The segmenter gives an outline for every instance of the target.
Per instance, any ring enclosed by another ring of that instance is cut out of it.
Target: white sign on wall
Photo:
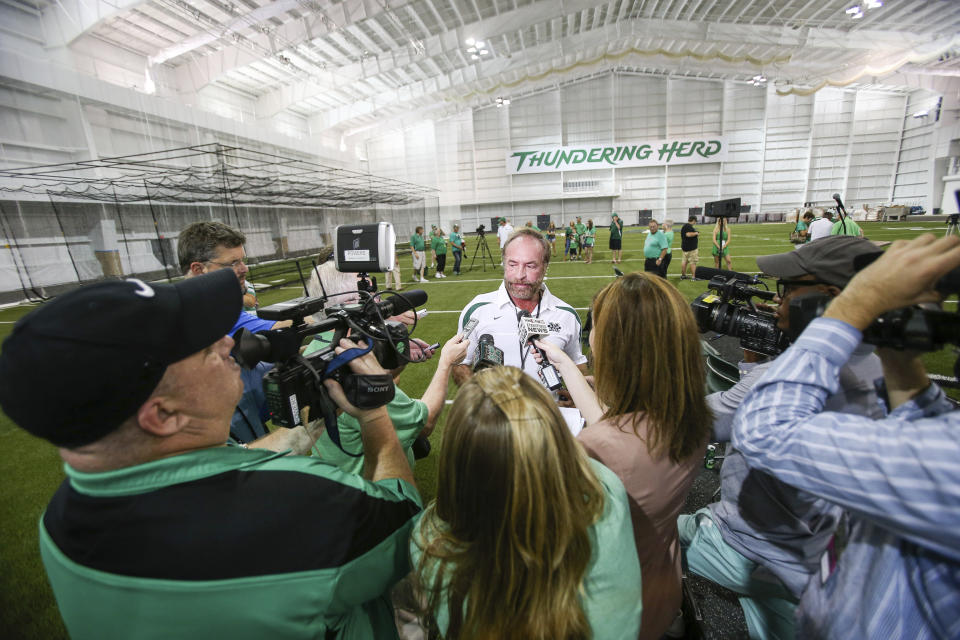
[[[724,161],[727,157],[727,139],[722,136],[698,138],[679,138],[663,140],[619,143],[613,144],[543,147],[530,150],[511,150],[507,153],[506,162],[507,174],[519,174],[602,169],[687,164]]]

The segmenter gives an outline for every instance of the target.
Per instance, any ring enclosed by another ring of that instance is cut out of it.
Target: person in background
[[[696,266],[698,262],[699,252],[698,248],[699,236],[699,232],[693,225],[697,220],[696,216],[689,216],[688,221],[681,229],[681,249],[682,253],[681,272],[680,280],[687,279],[686,272],[689,263],[691,269],[689,278],[696,281]]]
[[[533,224],[532,221],[528,221],[525,223],[525,227],[529,228],[533,228]]]
[[[667,252],[668,247],[663,233],[659,230],[659,226],[656,220],[651,219],[648,225],[649,231],[644,243],[645,272],[660,274],[660,266]]]
[[[446,277],[444,273],[446,262],[446,240],[442,229],[436,229],[431,238],[431,245],[436,263],[436,270],[435,277],[438,279]]]
[[[832,211],[828,209],[824,212],[822,217],[816,219],[809,225],[808,232],[808,236],[811,242],[821,238],[830,236],[832,231],[833,223],[832,217],[833,217]]]
[[[248,279],[245,284],[245,290],[243,298],[243,311],[256,315],[256,313],[259,303],[256,290],[253,284]]]
[[[395,257],[392,269],[385,272],[385,283],[384,288],[389,290],[390,289],[400,290],[402,288],[401,273],[399,265],[399,260]]]
[[[797,223],[794,230],[799,236],[801,241],[796,243],[797,246],[801,246],[810,241],[809,230],[814,218],[814,214],[808,210],[803,213],[801,218]]]
[[[498,236],[499,245],[501,253],[501,261],[500,266],[503,266],[503,251],[506,244],[507,240],[513,232],[513,228],[505,217],[500,217],[498,223],[497,238]]]
[[[546,232],[546,240],[550,243],[551,249],[551,255],[555,257],[557,253],[556,244],[556,228],[554,222],[551,221]]]
[[[711,415],[704,396],[705,373],[696,321],[684,296],[669,282],[655,274],[633,273],[617,279],[599,292],[592,305],[594,325],[589,338],[594,364],[595,392],[565,352],[545,340],[536,342],[559,371],[587,425],[578,436],[589,456],[603,463],[623,481],[629,496],[635,541],[643,577],[643,624],[639,638],[653,640],[681,630],[681,550],[676,522],[703,459],[710,432]]]
[[[411,538],[410,553],[418,585],[443,637],[551,639],[572,638],[637,638],[647,612],[641,610],[641,570],[633,540],[627,496],[622,483],[608,468],[588,458],[573,438],[553,399],[539,383],[515,367],[496,367],[479,372],[461,388],[447,418],[439,459],[436,500],[427,507]]]
[[[568,226],[564,228],[565,244],[564,261],[567,261],[571,259],[571,249],[575,236],[574,224],[572,220]],[[573,259],[575,259],[576,250],[574,245]]]
[[[668,219],[664,220],[662,232],[667,246],[667,250],[660,265],[660,277],[667,278],[669,265],[672,259],[672,246],[674,239],[674,232],[672,229],[672,221]]]
[[[584,242],[584,260],[586,264],[592,263],[593,253],[596,235],[596,228],[594,227],[592,219],[588,219],[583,236]]]
[[[428,268],[435,269],[436,265],[436,254],[433,250],[433,239],[438,233],[438,229],[437,225],[431,225],[431,230],[429,235],[424,241],[430,246],[431,252],[431,262]]]
[[[417,282],[417,275],[419,272],[419,282],[423,283],[428,282],[424,276],[425,262],[425,241],[422,235],[423,231],[423,226],[416,226],[415,233],[411,236],[410,243],[412,253],[414,276],[414,281]]]
[[[460,271],[463,252],[465,247],[463,239],[459,231],[460,228],[458,224],[455,224],[450,234],[449,239],[454,260],[453,273],[457,276],[461,275]]]
[[[570,240],[570,260],[575,262],[578,258],[578,254],[582,248],[580,244],[580,236],[577,232],[576,227],[572,220],[567,230],[567,233]]]
[[[581,216],[577,216],[576,221],[575,228],[577,237],[578,245],[582,251],[584,244],[584,236],[586,229],[586,225],[582,221]]]
[[[610,228],[609,247],[612,253],[612,258],[611,262],[614,264],[620,263],[622,258],[622,222],[617,213],[613,213]]]
[[[711,252],[714,257],[717,268],[721,268],[721,257],[726,263],[726,270],[731,270],[731,259],[729,255],[729,247],[730,235],[729,226],[723,222],[723,218],[718,218],[713,230],[712,241],[712,248]],[[723,229],[721,232],[721,224]]]

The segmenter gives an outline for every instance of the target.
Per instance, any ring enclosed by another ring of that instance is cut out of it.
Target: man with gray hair
[[[504,280],[496,291],[476,296],[462,311],[458,325],[458,332],[462,332],[466,323],[474,318],[479,322],[471,333],[474,344],[485,334],[492,336],[495,346],[504,351],[504,365],[518,366],[537,379],[538,364],[526,345],[519,345],[520,315],[524,312],[547,323],[551,333],[545,339],[559,345],[585,372],[587,359],[582,353],[580,345],[581,321],[576,311],[551,293],[543,282],[551,255],[550,245],[538,230],[524,227],[515,231],[505,240],[503,248],[504,264]],[[472,375],[475,353],[468,353],[462,364],[455,366],[452,375],[459,386]]]

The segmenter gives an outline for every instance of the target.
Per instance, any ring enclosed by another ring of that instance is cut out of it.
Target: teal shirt
[[[845,235],[857,237],[862,236],[862,231],[856,222],[852,218],[848,217],[845,220],[846,231],[844,233],[844,221],[839,220],[835,222],[831,230],[831,235]]]
[[[635,639],[639,636],[642,608],[641,571],[634,538],[628,497],[621,481],[613,472],[596,460],[590,459],[590,463],[603,487],[605,502],[602,517],[589,528],[591,554],[579,597],[594,639]],[[411,563],[417,572],[422,555],[422,517],[415,526],[410,546]],[[449,622],[446,602],[441,602],[440,609],[434,612],[442,635],[446,632]],[[429,585],[431,577],[421,577]]]
[[[644,258],[659,258],[662,250],[668,247],[666,240],[662,231],[658,230],[656,233],[648,234],[644,244]]]
[[[595,227],[592,229],[586,229],[584,235],[584,243],[586,247],[593,247],[595,242],[596,229]]]
[[[410,243],[414,251],[425,251],[425,243],[423,237],[419,234],[413,234],[410,239]]]
[[[425,425],[428,417],[428,408],[422,401],[412,399],[397,386],[394,399],[386,405],[387,412],[392,421],[399,440],[406,454],[411,468],[416,464],[412,448],[413,444]],[[348,473],[361,475],[363,468],[363,458],[349,455],[335,445],[325,430],[313,447],[314,455]],[[341,444],[348,453],[361,454],[363,449],[359,422],[349,414],[341,413],[338,417],[337,422]]]
[[[443,237],[437,235],[433,235],[431,239],[431,246],[433,251],[438,255],[446,255],[446,243]]]
[[[663,231],[661,232],[664,236],[667,246],[667,255],[672,254],[672,246],[674,239],[674,232],[672,229],[669,231]]]
[[[449,241],[451,245],[454,250],[462,250],[463,246],[462,238],[460,234],[456,232],[451,232],[449,236]]]
[[[583,235],[586,229],[586,225],[583,223],[575,223],[575,227],[577,235]]]

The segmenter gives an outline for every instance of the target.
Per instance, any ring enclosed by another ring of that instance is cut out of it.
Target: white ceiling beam
[[[70,45],[78,38],[86,34],[108,20],[125,13],[149,1],[147,0],[59,0],[42,9],[42,20],[47,46],[55,48]]]

